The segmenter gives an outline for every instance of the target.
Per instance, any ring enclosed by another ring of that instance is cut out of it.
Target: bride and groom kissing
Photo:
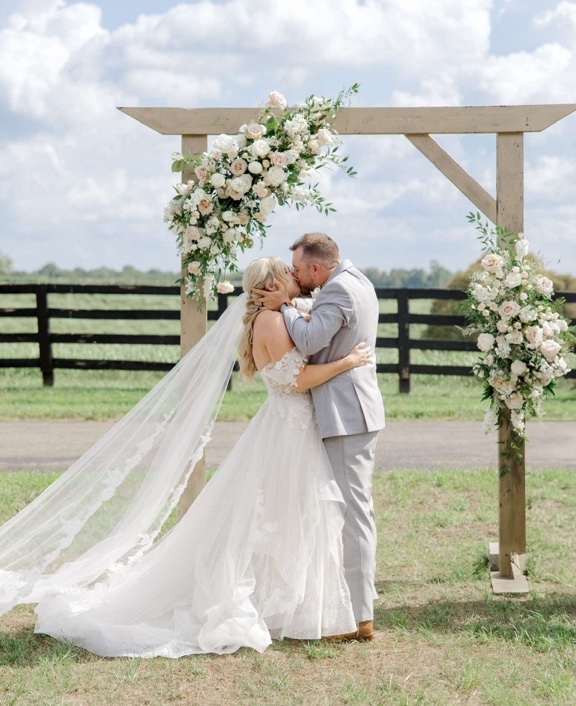
[[[277,257],[258,258],[245,269],[242,295],[204,338],[238,350],[241,371],[250,379],[259,370],[269,395],[232,450],[179,523],[164,536],[122,564],[110,561],[115,549],[138,525],[133,518],[149,511],[153,493],[147,492],[138,506],[131,507],[108,534],[70,560],[51,569],[52,555],[39,565],[30,588],[21,591],[15,602],[36,602],[36,631],[66,640],[102,656],[178,657],[192,653],[230,653],[246,645],[262,652],[274,639],[372,640],[376,531],[371,492],[377,434],[384,426],[384,410],[377,382],[374,350],[378,321],[378,301],[371,282],[348,260],[341,261],[337,244],[325,234],[310,232],[291,245],[293,270]],[[29,579],[30,566],[18,573],[19,562],[0,563],[0,594]],[[184,444],[190,425],[172,411],[154,431],[159,437],[172,426],[169,438]],[[159,479],[171,478],[172,444],[161,444]],[[183,376],[207,350],[200,344],[187,355],[175,377]],[[0,530],[0,562],[4,545],[18,529],[18,515]],[[45,501],[48,511],[58,497],[57,489]],[[99,562],[107,569],[90,572],[85,568]],[[231,371],[225,363],[216,375],[225,378]],[[212,362],[224,351],[220,347],[208,356]],[[315,299],[298,298],[306,295],[321,287]],[[121,482],[111,498],[122,495]],[[98,452],[101,458],[106,451],[105,440]]]

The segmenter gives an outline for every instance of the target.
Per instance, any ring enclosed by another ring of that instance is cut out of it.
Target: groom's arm
[[[289,333],[296,346],[306,355],[314,354],[326,347],[339,330],[349,322],[352,314],[352,302],[348,293],[343,289],[333,284],[323,290],[317,300],[309,321],[302,317],[295,307],[282,305],[281,309]]]

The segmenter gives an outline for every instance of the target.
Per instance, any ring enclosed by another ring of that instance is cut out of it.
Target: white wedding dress
[[[269,396],[236,445],[180,522],[136,561],[126,563],[93,584],[44,591],[38,603],[36,631],[64,639],[102,656],[176,657],[199,653],[230,653],[246,645],[262,652],[276,637],[307,639],[352,631],[356,628],[342,566],[341,530],[345,508],[316,427],[310,393],[298,393],[291,387],[304,358],[295,348],[261,371]]]

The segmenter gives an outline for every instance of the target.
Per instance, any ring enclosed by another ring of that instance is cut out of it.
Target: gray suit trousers
[[[344,568],[346,581],[350,591],[354,614],[357,622],[373,619],[373,602],[377,595],[374,587],[377,537],[372,496],[372,479],[374,468],[375,451],[378,431],[358,434],[328,437],[323,440],[336,480],[346,504],[343,533]]]

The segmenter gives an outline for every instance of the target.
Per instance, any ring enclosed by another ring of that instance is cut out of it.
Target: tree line
[[[34,271],[28,272],[15,270],[11,259],[0,251],[0,281],[6,283],[67,283],[134,284],[168,286],[175,284],[179,276],[177,272],[168,272],[153,268],[148,270],[140,270],[130,265],[125,265],[120,271],[105,267],[90,269],[78,267],[70,269],[62,268],[54,263],[49,263]],[[434,288],[446,286],[454,274],[434,259],[428,269],[418,268],[396,268],[386,271],[371,267],[360,269],[376,287],[400,288],[404,287],[419,288]],[[242,272],[230,273],[229,278],[233,284],[240,285]]]

